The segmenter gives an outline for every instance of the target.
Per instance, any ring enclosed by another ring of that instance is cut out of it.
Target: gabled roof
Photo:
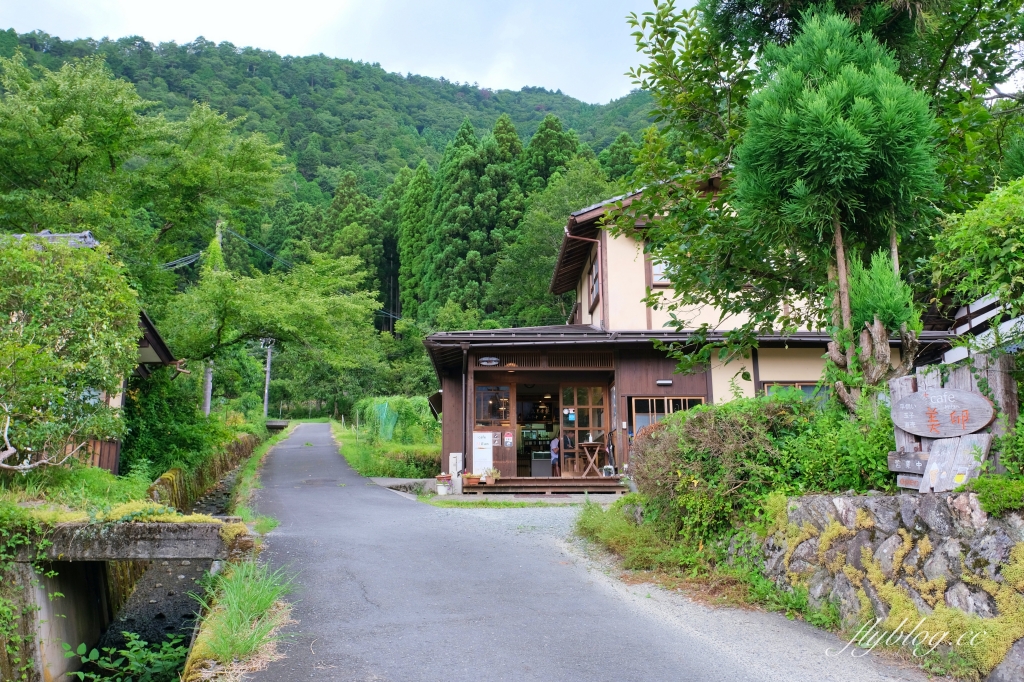
[[[608,199],[570,214],[565,230],[566,235],[562,241],[549,288],[550,292],[557,295],[575,290],[594,243],[569,238],[569,235],[592,239],[597,238],[599,226],[607,211],[619,202],[624,206],[628,205],[642,193],[635,192]]]

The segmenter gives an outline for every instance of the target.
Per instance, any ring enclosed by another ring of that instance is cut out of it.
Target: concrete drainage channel
[[[124,647],[125,641],[124,632],[130,632],[151,643],[161,643],[168,635],[181,635],[187,643],[193,638],[200,605],[190,593],[202,595],[203,591],[200,580],[206,573],[214,570],[216,560],[199,558],[191,559],[154,561],[138,581],[133,592],[100,639],[97,648]],[[189,513],[207,514],[222,519],[226,522],[239,522],[240,518],[226,516],[237,477],[241,469],[240,464],[194,503]]]
[[[29,682],[69,679],[68,673],[78,669],[78,658],[64,658],[62,644],[85,644],[90,648],[117,647],[124,643],[123,631],[131,632],[150,643],[162,643],[168,635],[178,634],[190,642],[199,606],[189,593],[201,593],[201,577],[222,560],[252,552],[254,538],[248,533],[221,532],[240,518],[220,516],[221,523],[169,522],[135,522],[104,524],[58,523],[46,536],[51,543],[38,558],[34,545],[22,546],[15,556],[10,575],[14,594],[18,595],[16,631],[20,641],[0,650],[0,679],[25,679]],[[237,472],[235,468],[192,506],[196,511],[224,513]],[[23,678],[12,670],[12,661],[32,661]],[[31,565],[39,558],[45,573],[37,574]],[[64,596],[50,599],[56,592]]]

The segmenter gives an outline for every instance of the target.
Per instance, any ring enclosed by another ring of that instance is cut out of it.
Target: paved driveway
[[[274,566],[289,566],[298,576],[292,636],[283,646],[288,655],[252,678],[258,680],[386,680],[391,682],[457,680],[501,680],[651,682],[767,680],[773,682],[926,679],[915,671],[893,668],[872,657],[825,656],[826,649],[843,647],[836,637],[774,614],[728,609],[709,609],[649,586],[625,586],[568,547],[565,541],[575,509],[555,508],[449,510],[425,505],[378,486],[356,474],[339,455],[327,424],[302,424],[269,454],[258,499],[259,512],[277,517],[282,525],[270,534],[265,555]]]

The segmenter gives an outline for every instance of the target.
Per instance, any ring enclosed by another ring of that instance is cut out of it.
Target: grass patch
[[[252,560],[230,565],[224,572],[208,579],[204,596],[195,595],[207,614],[203,618],[200,634],[196,642],[193,657],[199,660],[213,660],[225,665],[237,661],[245,661],[279,638],[275,631],[287,621],[289,607],[281,601],[292,590],[292,578],[286,575],[284,569],[271,570],[268,565]]]
[[[254,522],[254,528],[256,532],[262,535],[270,532],[279,526],[280,522],[276,518],[268,516],[258,516]]]
[[[646,520],[638,524],[632,514],[642,503],[642,496],[630,493],[617,501],[607,510],[590,501],[585,502],[576,521],[576,530],[579,535],[606,547],[622,559],[624,568],[633,571],[624,577],[624,581],[633,583],[652,582],[674,590],[681,590],[697,600],[716,605],[747,606],[756,605],[768,610],[781,612],[791,619],[800,618],[825,629],[838,630],[840,625],[839,611],[834,604],[826,603],[821,609],[811,605],[806,589],[782,590],[762,574],[752,562],[738,561],[731,566],[719,561],[712,548],[699,544],[695,547],[683,542],[671,543],[658,532],[656,522]]]
[[[373,444],[364,437],[358,438],[355,432],[342,428],[339,422],[331,422],[332,432],[347,462],[360,474],[367,477],[410,478],[432,478],[441,472],[441,451],[440,444],[413,444],[385,443]]]
[[[75,462],[69,466],[42,467],[24,475],[5,472],[0,475],[0,501],[12,504],[42,502],[51,510],[73,510],[93,514],[107,510],[116,505],[147,499],[147,490],[151,483],[145,472],[134,473],[119,477],[103,469]]]

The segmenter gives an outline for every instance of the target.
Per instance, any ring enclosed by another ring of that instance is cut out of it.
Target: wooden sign
[[[919,489],[921,493],[941,492],[950,490],[954,487],[953,483],[954,469],[957,451],[961,438],[945,438],[936,441],[932,446],[929,457]]]
[[[888,456],[888,467],[890,471],[895,472],[916,474],[920,476],[925,470],[928,460],[928,454],[920,452],[890,452]]]
[[[953,488],[958,487],[972,478],[977,477],[980,472],[981,466],[988,454],[992,443],[992,434],[978,433],[961,437],[953,467]]]
[[[976,432],[990,425],[995,417],[995,411],[991,402],[981,394],[963,390],[944,388],[932,388],[922,389],[919,385],[919,390],[902,397],[892,405],[891,413],[894,425],[907,432],[924,437],[937,439],[952,438]]]
[[[910,489],[917,491],[920,487],[923,476],[914,474],[899,474],[897,477],[897,486],[901,488]]]

